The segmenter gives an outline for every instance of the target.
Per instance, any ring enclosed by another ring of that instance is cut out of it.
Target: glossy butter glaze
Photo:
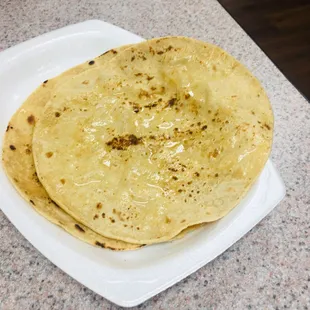
[[[269,155],[272,141],[273,116],[267,96],[258,81],[239,63],[218,47],[188,38],[172,37],[152,40],[124,50],[105,66],[81,74],[56,90],[42,117],[36,126],[34,136],[34,156],[39,177],[51,197],[68,213],[104,236],[134,243],[147,244],[168,240],[189,226],[219,219],[229,212],[247,192],[261,171]]]

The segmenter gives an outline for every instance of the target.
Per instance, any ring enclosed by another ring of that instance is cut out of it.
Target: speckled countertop
[[[272,159],[284,179],[287,189],[287,197],[275,210],[245,236],[222,255],[181,282],[143,304],[139,308],[150,309],[310,309],[310,109],[310,105],[287,80],[255,44],[215,0],[185,0],[181,1],[159,0],[148,1],[138,0],[133,1],[75,0],[39,0],[0,0],[0,51],[30,38],[61,27],[89,19],[100,19],[117,25],[146,38],[169,35],[185,35],[215,43],[227,50],[252,70],[266,88],[274,109],[276,125]],[[14,227],[2,213],[0,215],[0,309],[117,309],[117,307],[78,283],[56,267],[39,253]]]

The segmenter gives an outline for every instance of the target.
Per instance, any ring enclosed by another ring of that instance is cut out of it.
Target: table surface
[[[306,98],[310,99],[310,7],[310,0],[266,0],[262,1],[254,0],[218,0],[223,6],[247,32],[254,40],[295,86]]]
[[[214,43],[225,49],[247,66],[262,82],[270,98],[275,113],[275,132],[272,159],[282,175],[287,188],[287,195],[283,202],[268,216],[244,237],[219,257],[179,283],[138,307],[144,309],[272,309],[306,309],[310,304],[310,116],[310,105],[279,71],[266,56],[215,0],[164,0],[148,1],[137,0],[127,1],[83,0],[40,0],[0,0],[0,49],[4,49],[49,31],[74,23],[90,19],[100,19],[114,24],[146,38],[170,35],[181,35],[193,37]],[[118,309],[118,307],[78,283],[55,266],[39,253],[15,228],[1,212],[0,215],[0,309]]]

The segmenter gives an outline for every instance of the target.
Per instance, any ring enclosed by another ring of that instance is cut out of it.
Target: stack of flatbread
[[[259,82],[247,69],[219,47],[207,43],[184,37],[166,37],[149,40],[138,44],[113,49],[94,59],[67,71],[57,77],[43,82],[30,96],[13,116],[7,127],[3,150],[3,163],[8,176],[18,191],[36,211],[74,236],[93,245],[118,250],[136,249],[144,245],[169,241],[184,236],[185,232],[205,223],[217,221],[231,211],[247,193],[261,172],[268,158],[272,144],[273,116],[270,104],[265,92]]]

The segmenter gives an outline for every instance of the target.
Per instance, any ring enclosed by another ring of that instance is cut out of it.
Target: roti
[[[139,248],[141,246],[107,238],[96,233],[69,215],[62,209],[51,199],[38,179],[34,164],[32,153],[32,141],[33,129],[35,124],[41,116],[45,105],[48,101],[54,88],[80,73],[95,67],[99,67],[114,57],[115,53],[128,47],[125,46],[119,49],[112,50],[95,59],[75,67],[69,70],[55,78],[44,82],[28,98],[13,116],[10,121],[7,127],[4,139],[2,160],[7,175],[17,190],[25,200],[29,202],[36,211],[50,221],[64,229],[72,235],[90,244],[100,247],[109,248],[115,250],[127,250]]]
[[[268,158],[272,144],[273,116],[268,98],[258,80],[242,65],[219,47],[192,39],[181,37],[167,37],[147,41],[128,48],[100,67],[84,72],[57,88],[36,125],[33,138],[33,151],[37,173],[48,194],[60,207],[77,220],[103,236],[132,243],[149,244],[170,240],[188,226],[219,220],[235,207],[248,191],[262,170]]]

